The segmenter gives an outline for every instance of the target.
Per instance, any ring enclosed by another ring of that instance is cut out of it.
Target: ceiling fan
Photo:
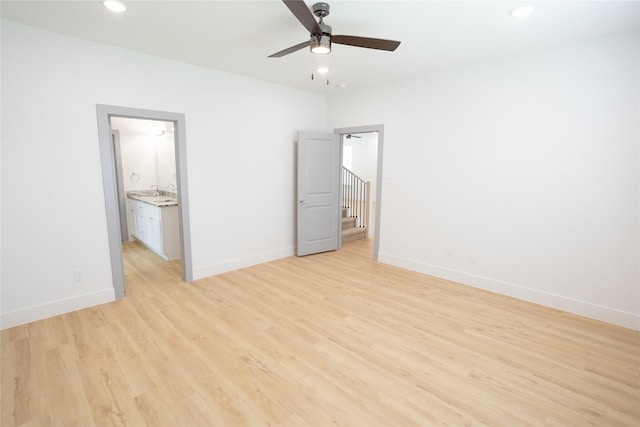
[[[281,57],[302,49],[306,47],[310,47],[312,53],[319,54],[328,54],[331,50],[331,44],[334,43],[378,50],[393,51],[400,45],[399,41],[356,36],[340,35],[332,35],[332,31],[331,27],[323,22],[324,17],[329,15],[329,4],[323,2],[317,3],[312,6],[313,14],[306,5],[303,0],[282,0],[293,14],[310,33],[310,40],[285,49],[268,56],[271,58]],[[319,18],[319,22],[316,21],[314,15]]]

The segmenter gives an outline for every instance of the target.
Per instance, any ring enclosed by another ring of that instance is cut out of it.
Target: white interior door
[[[297,173],[297,255],[301,256],[338,249],[340,225],[339,221],[340,217],[339,207],[340,193],[340,137],[336,134],[331,134],[304,132],[298,133]]]

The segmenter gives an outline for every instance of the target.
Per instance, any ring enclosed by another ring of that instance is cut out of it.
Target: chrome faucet
[[[157,197],[160,195],[159,190],[159,189],[158,185],[154,185],[156,184],[152,185],[151,186],[152,191],[155,186],[156,191],[155,194],[156,198]]]

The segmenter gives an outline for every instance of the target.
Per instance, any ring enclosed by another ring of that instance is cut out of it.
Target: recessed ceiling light
[[[512,9],[510,12],[511,17],[520,18],[525,17],[531,15],[535,9],[531,6],[523,6]]]
[[[107,1],[103,1],[103,5],[109,9],[110,10],[114,12],[120,13],[126,11],[126,6],[122,3],[118,1],[112,0],[105,0]]]
[[[321,67],[317,69],[318,73],[323,74],[324,74],[328,73],[329,69],[326,67]]]

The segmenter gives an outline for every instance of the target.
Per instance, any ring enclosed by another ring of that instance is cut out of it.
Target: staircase
[[[357,240],[368,238],[367,228],[369,215],[370,197],[370,183],[363,180],[348,169],[343,167],[342,172],[343,195],[342,200],[342,242],[343,244]]]
[[[366,238],[366,227],[356,227],[356,223],[357,217],[353,216],[348,216],[349,212],[349,208],[343,207],[342,210],[342,242],[343,244],[357,240],[364,239]]]

